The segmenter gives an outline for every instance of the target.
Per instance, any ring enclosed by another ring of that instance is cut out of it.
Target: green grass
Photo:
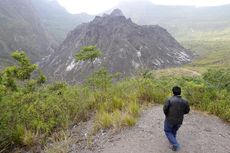
[[[198,55],[193,61],[191,61],[193,62],[184,67],[190,69],[203,73],[208,69],[213,68],[229,68],[230,66],[230,29],[228,28],[226,29],[225,29],[213,31],[202,32],[194,31],[193,33],[189,33],[188,35],[184,34],[183,36],[179,36],[178,39],[181,44],[186,48],[190,49]]]

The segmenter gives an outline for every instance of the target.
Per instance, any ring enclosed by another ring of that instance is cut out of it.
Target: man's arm
[[[163,109],[165,115],[167,116],[167,115],[169,111],[170,104],[170,100],[168,99],[165,103]]]
[[[185,109],[184,114],[188,114],[190,110],[190,106],[189,106],[188,102],[185,103],[186,105]]]

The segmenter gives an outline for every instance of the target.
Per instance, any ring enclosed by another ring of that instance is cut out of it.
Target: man
[[[167,137],[171,145],[171,149],[174,151],[178,150],[180,147],[179,143],[177,142],[176,135],[178,130],[182,124],[184,116],[184,114],[188,114],[190,110],[190,108],[188,102],[181,97],[181,88],[177,86],[176,86],[172,88],[173,96],[168,99],[164,105],[163,110],[166,117],[165,119],[164,126],[164,130]]]

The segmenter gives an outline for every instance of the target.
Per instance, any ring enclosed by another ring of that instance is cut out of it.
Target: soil
[[[133,127],[124,129],[114,133],[115,132],[111,130],[105,131],[101,131],[94,137],[90,140],[86,140],[87,135],[87,131],[89,131],[91,127],[92,123],[84,123],[84,129],[82,126],[78,126],[72,129],[72,133],[71,140],[69,146],[68,152],[73,153],[169,153],[174,152],[169,148],[169,144],[164,134],[163,128],[164,116],[162,109],[162,105],[156,105],[147,109],[142,113],[140,118],[137,124]],[[189,114],[185,116],[183,124],[178,132],[178,140],[181,145],[181,149],[177,153],[230,153],[230,127],[229,123],[225,123],[217,117],[204,113],[192,110]],[[74,135],[77,131],[81,131],[81,136],[85,137],[85,139],[79,140],[79,134]]]

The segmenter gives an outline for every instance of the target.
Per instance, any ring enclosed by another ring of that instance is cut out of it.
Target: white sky
[[[145,0],[58,0],[59,3],[64,7],[71,13],[80,13],[85,12],[89,14],[93,14],[93,15],[101,13],[116,6],[119,3],[123,1],[136,1],[140,2],[143,1],[147,1]],[[212,6],[226,4],[230,4],[230,0],[149,0],[156,4],[169,5],[185,5],[204,6]]]

